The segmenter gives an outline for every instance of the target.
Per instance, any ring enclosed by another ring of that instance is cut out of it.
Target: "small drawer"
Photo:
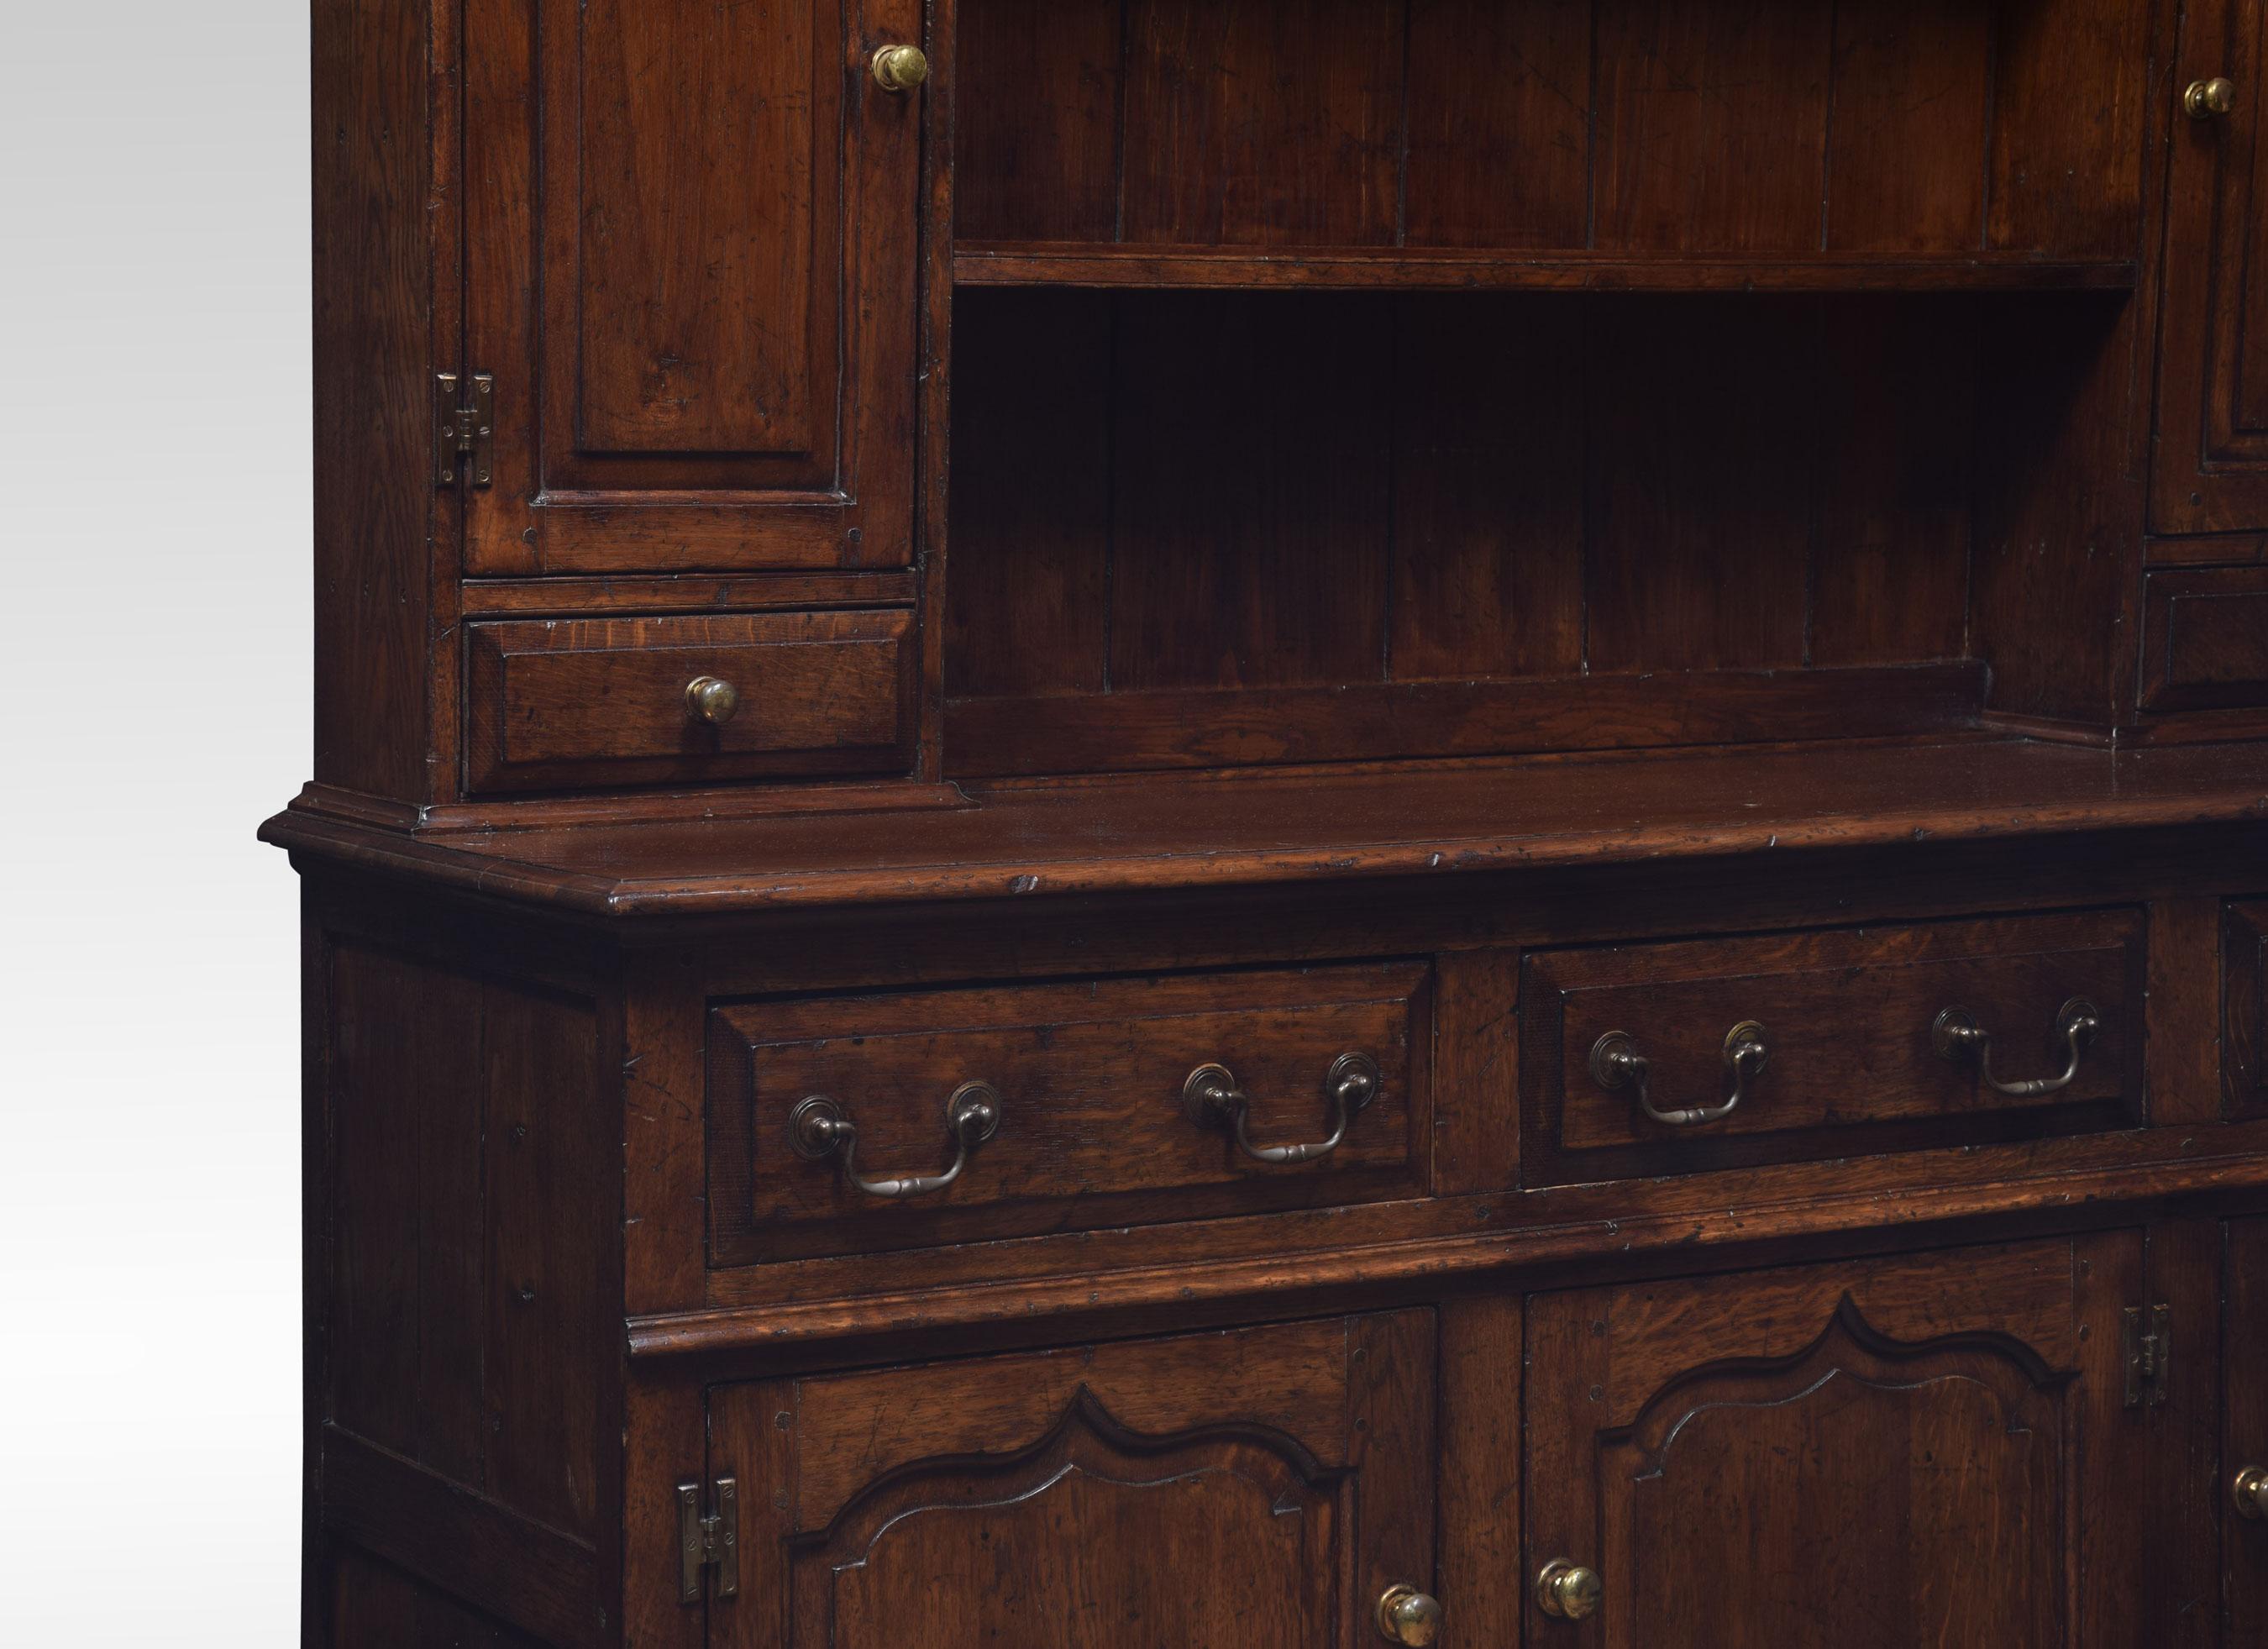
[[[2141,708],[2156,711],[2268,705],[2268,568],[2250,567],[2154,573],[2146,579]]]
[[[490,622],[470,626],[467,710],[468,787],[476,793],[595,785],[696,783],[772,776],[889,773],[911,764],[915,672],[912,615],[906,608],[709,616]]]
[[[2268,1117],[2268,898],[2230,902],[2225,912],[2223,1080],[2227,1115],[2231,1121]]]
[[[712,1263],[722,1266],[1418,1196],[1427,1192],[1431,1112],[1425,1067],[1430,965],[1392,963],[742,1004],[713,1009],[710,1023],[708,1186]],[[1254,1150],[1339,1143],[1295,1161],[1255,1159],[1234,1137],[1239,1105]]]
[[[2119,909],[1537,953],[1523,963],[1521,1053],[1523,1182],[1540,1185],[1992,1141],[2130,1125],[2140,1118],[2146,923],[2139,911]],[[2074,1028],[2075,1003],[2091,1006],[2091,1025]]]

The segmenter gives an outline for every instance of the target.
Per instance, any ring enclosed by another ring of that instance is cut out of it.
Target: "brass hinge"
[[[495,387],[493,374],[480,372],[472,375],[469,405],[460,392],[460,379],[456,372],[437,373],[438,427],[435,476],[438,485],[453,485],[461,467],[475,488],[490,484],[492,468]]]
[[[2165,1402],[2170,1356],[2169,1307],[2162,1303],[2143,1307],[2128,1307],[2123,1313],[2125,1377],[2124,1406],[2131,1409]]]
[[[678,1491],[681,1565],[681,1602],[690,1605],[701,1601],[703,1570],[715,1569],[714,1595],[720,1599],[737,1595],[739,1578],[737,1481],[726,1476],[714,1482],[715,1512],[704,1516],[701,1509],[701,1485],[695,1482],[679,1485]]]

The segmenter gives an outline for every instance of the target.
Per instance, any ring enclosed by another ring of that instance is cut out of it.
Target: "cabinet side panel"
[[[427,799],[427,673],[435,393],[430,248],[435,202],[430,144],[431,14],[424,0],[317,0],[313,11],[314,488],[316,582],[315,777],[350,790],[411,800]]]
[[[357,1555],[347,1555],[334,1565],[325,1599],[331,1614],[330,1649],[540,1649],[539,1640],[482,1617],[449,1597],[385,1564]]]
[[[332,951],[328,1102],[332,1122],[329,1378],[323,1418],[339,1432],[396,1456],[389,1478],[420,1469],[524,1520],[588,1542],[599,1532],[600,1303],[606,1216],[600,1016],[591,1002],[514,982],[477,978],[356,940],[341,940]]]

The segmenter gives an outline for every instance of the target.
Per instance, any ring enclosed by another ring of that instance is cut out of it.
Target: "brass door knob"
[[[2182,101],[2184,112],[2193,120],[2205,121],[2226,116],[2234,110],[2236,91],[2234,82],[2223,77],[2213,77],[2191,82],[2184,90]]]
[[[2268,1520],[2268,1467],[2249,1466],[2239,1469],[2233,1482],[2233,1495],[2238,1512],[2245,1518],[2257,1520]]]
[[[924,53],[916,46],[900,44],[882,47],[876,51],[872,60],[872,70],[875,79],[885,90],[894,93],[902,93],[917,88],[925,81],[928,72],[928,63]]]
[[[1595,1612],[1602,1596],[1602,1584],[1597,1572],[1564,1558],[1555,1558],[1544,1565],[1536,1577],[1535,1594],[1538,1605],[1548,1616],[1572,1621],[1585,1620]]]
[[[1442,1607],[1433,1597],[1407,1585],[1397,1585],[1388,1588],[1378,1600],[1376,1622],[1381,1636],[1388,1642],[1419,1649],[1435,1643],[1443,1614]]]
[[[701,675],[688,683],[685,694],[688,713],[695,720],[712,726],[722,726],[733,719],[739,707],[739,696],[736,688],[729,681],[711,675]]]

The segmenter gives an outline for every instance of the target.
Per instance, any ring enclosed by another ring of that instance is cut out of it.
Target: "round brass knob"
[[[2182,101],[2184,112],[2193,120],[2203,121],[2226,116],[2234,110],[2236,87],[2231,80],[2220,76],[2191,82],[2184,90]]]
[[[732,720],[739,709],[738,689],[729,681],[711,675],[701,675],[688,683],[685,695],[688,715],[695,720],[712,726],[722,726]]]
[[[2251,1520],[2268,1520],[2268,1468],[2249,1466],[2240,1469],[2233,1482],[2233,1494],[2239,1514]]]
[[[908,92],[922,85],[928,75],[928,63],[924,53],[915,46],[900,44],[882,47],[876,51],[872,60],[872,71],[876,81],[887,91],[896,93]]]
[[[1376,1622],[1380,1632],[1388,1642],[1418,1649],[1435,1643],[1443,1612],[1441,1605],[1432,1597],[1407,1585],[1397,1585],[1388,1588],[1377,1601]]]
[[[1602,1596],[1602,1584],[1597,1572],[1564,1558],[1556,1558],[1543,1565],[1535,1580],[1536,1601],[1544,1613],[1555,1618],[1580,1621],[1594,1614]]]

